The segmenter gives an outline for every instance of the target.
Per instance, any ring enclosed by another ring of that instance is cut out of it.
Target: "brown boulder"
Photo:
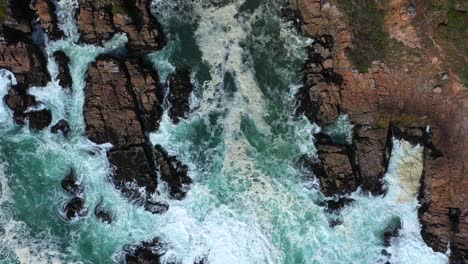
[[[0,68],[4,68],[13,72],[18,82],[29,86],[44,86],[51,80],[47,68],[47,61],[41,50],[22,32],[4,26],[0,26],[0,39],[2,39],[0,47]]]
[[[80,40],[85,43],[96,44],[101,44],[105,41],[111,39],[116,32],[122,32],[126,34],[129,40],[127,46],[131,51],[139,52],[160,49],[164,42],[159,23],[150,13],[150,0],[133,0],[129,1],[117,0],[96,1],[92,0],[81,0],[80,6],[77,17],[77,21],[78,29],[81,34]]]
[[[106,56],[102,56],[89,67],[85,97],[85,105],[84,112],[86,127],[86,133],[89,139],[100,144],[108,142],[112,143],[113,147],[108,154],[109,162],[114,168],[112,179],[116,187],[128,198],[152,213],[162,213],[166,211],[168,206],[162,203],[156,202],[151,199],[152,195],[157,193],[157,176],[153,150],[146,132],[158,126],[160,115],[160,99],[158,94],[157,77],[153,69],[142,60],[137,58],[132,58],[124,60]]]
[[[52,40],[56,40],[64,37],[63,32],[59,29],[56,14],[56,8],[54,4],[51,0],[36,0],[32,2],[34,6],[33,6],[39,21],[40,25],[49,37]]]

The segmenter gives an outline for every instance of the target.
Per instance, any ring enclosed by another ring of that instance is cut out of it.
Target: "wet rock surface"
[[[87,209],[85,207],[85,200],[79,197],[74,197],[65,204],[62,210],[63,213],[66,219],[72,221],[70,220],[75,220],[81,217],[85,217],[88,213]]]
[[[110,212],[107,211],[102,204],[103,202],[102,199],[98,205],[97,204],[94,210],[94,215],[102,222],[106,224],[111,224],[113,220],[113,218]]]
[[[127,46],[129,50],[138,52],[143,51],[153,51],[159,49],[163,46],[165,41],[159,23],[150,13],[150,0],[132,0],[128,1],[120,0],[105,0],[101,1],[87,0],[80,0],[80,6],[77,12],[77,23],[78,29],[81,35],[80,41],[88,44],[96,44],[100,45],[105,41],[110,39],[118,32],[122,32],[126,34],[129,40]]]
[[[192,181],[188,174],[188,167],[181,162],[178,158],[174,156],[170,156],[160,145],[156,145],[155,150],[155,154],[156,162],[159,173],[162,180],[166,182],[169,188],[171,197],[176,199],[180,199],[184,198]]]
[[[73,170],[72,170],[62,179],[61,183],[61,187],[68,193],[75,196],[82,197],[84,193],[84,187],[83,183],[79,182]]]
[[[168,88],[169,89],[168,100],[171,106],[170,107],[169,115],[174,123],[176,124],[182,119],[187,118],[189,113],[190,107],[190,96],[192,92],[193,88],[190,78],[190,71],[186,69],[180,69],[182,70],[177,70],[177,72],[169,77],[169,81]]]
[[[107,57],[102,57],[89,67],[86,91],[84,112],[86,127],[86,133],[89,139],[99,144],[110,142],[114,146],[108,155],[110,163],[116,168],[112,177],[116,187],[132,200],[138,200],[139,203],[144,204],[149,196],[156,192],[157,182],[152,159],[151,150],[144,150],[149,148],[149,139],[145,136],[141,118],[138,111],[140,107],[132,91],[131,79],[146,79],[139,73],[133,71],[133,78],[129,76],[125,62],[115,58]],[[142,195],[140,188],[146,190],[146,195]]]
[[[404,47],[399,50],[420,49],[421,56],[410,55],[400,56],[398,63],[382,57],[383,61],[374,61],[365,73],[356,71],[349,55],[355,37],[347,16],[334,1],[324,4],[318,0],[308,1],[290,1],[293,10],[303,22],[301,28],[304,34],[315,39],[309,50],[309,58],[303,70],[304,88],[298,92],[298,99],[302,102],[297,112],[303,113],[312,121],[322,126],[330,125],[342,114],[347,114],[354,125],[351,152],[345,155],[354,163],[354,177],[349,177],[349,184],[354,182],[376,195],[383,192],[381,180],[386,170],[391,150],[391,136],[425,145],[424,172],[419,200],[423,205],[419,210],[423,239],[436,251],[445,252],[449,240],[452,252],[451,261],[466,261],[468,257],[468,221],[459,221],[459,232],[454,231],[449,208],[459,208],[461,219],[468,215],[466,203],[468,186],[466,164],[468,157],[468,124],[466,120],[468,113],[467,101],[463,94],[467,91],[453,72],[442,80],[438,76],[452,66],[444,57],[440,50],[420,45],[418,31],[432,34],[431,23],[413,23],[411,19],[424,15],[423,3],[414,6],[417,15],[408,16],[408,1],[390,1],[382,8],[385,13],[384,29]],[[320,161],[336,171],[330,170],[333,179],[338,178],[344,169],[338,170],[332,159],[342,159],[341,164],[347,164],[344,158],[335,154],[341,146],[334,146],[335,150],[329,151],[318,142]],[[323,192],[330,195],[335,191],[322,187]],[[346,188],[335,188],[336,193],[347,192]],[[328,159],[330,152],[337,157]],[[350,165],[341,165],[349,170]],[[323,169],[317,174],[326,174]],[[435,92],[434,87],[440,88]]]
[[[160,259],[167,251],[167,245],[158,238],[149,241],[145,241],[140,244],[131,246],[127,245],[124,249],[124,259],[127,264],[157,264],[162,263]]]
[[[70,72],[69,63],[70,65],[70,60],[66,54],[62,51],[58,51],[53,54],[53,55],[58,65],[58,70],[59,72],[57,77],[59,81],[59,84],[61,87],[71,89],[73,84],[72,78]]]
[[[51,132],[55,134],[59,133],[59,131],[66,137],[71,130],[70,126],[66,120],[62,119],[56,123],[56,124],[51,127]]]

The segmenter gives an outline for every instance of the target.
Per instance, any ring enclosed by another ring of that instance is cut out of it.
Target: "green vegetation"
[[[8,8],[8,2],[7,4],[6,0],[0,0],[0,23],[5,21],[8,17],[8,11],[7,6]]]
[[[125,10],[125,9],[122,5],[118,4],[113,4],[112,7],[112,13],[115,14],[122,14],[122,15],[126,13]]]
[[[387,129],[390,125],[391,123],[405,127],[418,126],[424,126],[428,121],[427,117],[421,116],[405,114],[404,114],[397,116],[393,116],[392,118],[392,115],[388,113],[379,113],[375,121],[375,126],[378,128]]]
[[[384,30],[384,12],[379,7],[376,0],[341,0],[336,2],[348,16],[353,36],[352,47],[348,52],[349,58],[357,69],[361,72],[367,72],[373,60],[382,60],[385,56],[389,41],[388,33]]]
[[[466,66],[468,59],[468,45],[466,45],[466,39],[468,39],[468,17],[466,12],[459,11],[454,8],[454,3],[452,3],[446,13],[446,19],[447,23],[442,23],[438,30],[438,39],[441,45],[446,52],[448,61],[450,62],[454,70],[460,77],[464,83],[468,86],[468,69]]]

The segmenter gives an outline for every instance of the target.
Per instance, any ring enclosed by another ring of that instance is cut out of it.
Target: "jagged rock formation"
[[[125,263],[132,264],[140,264],[145,263],[151,264],[156,263],[160,263],[160,259],[167,251],[167,245],[158,238],[154,238],[153,240],[148,241],[144,241],[140,244],[136,245],[128,245],[124,247],[124,259]]]
[[[193,89],[190,78],[190,72],[186,69],[181,69],[172,74],[169,78],[169,82],[168,87],[169,89],[168,100],[171,106],[169,114],[173,122],[177,124],[180,120],[187,118],[189,113],[190,107],[190,103],[189,99]]]
[[[39,23],[42,28],[51,40],[55,40],[60,39],[64,37],[64,33],[60,29],[58,26],[58,21],[55,13],[56,9],[55,4],[50,0],[33,0],[32,4],[38,18]]]
[[[101,44],[105,41],[113,37],[115,33],[122,32],[126,34],[129,40],[127,46],[130,51],[140,52],[153,51],[161,48],[164,44],[164,37],[158,21],[150,13],[150,0],[132,0],[128,1],[120,0],[104,0],[100,1],[88,0],[80,0],[80,5],[77,16],[77,21],[78,29],[81,35],[80,41],[90,44]]]
[[[59,131],[62,132],[63,136],[67,137],[67,136],[71,129],[70,126],[66,120],[62,119],[56,123],[56,124],[51,127],[51,132],[55,134],[57,134]]]
[[[53,54],[53,55],[55,59],[58,66],[58,74],[57,79],[59,80],[59,84],[61,87],[71,89],[73,84],[73,83],[70,71],[70,60],[66,54],[62,51],[58,51]]]
[[[188,174],[188,167],[181,162],[178,158],[174,156],[170,156],[160,145],[156,145],[155,150],[155,154],[156,162],[161,179],[168,183],[170,190],[170,194],[173,198],[177,199],[181,199],[185,197],[188,187],[192,182]]]
[[[6,1],[4,8],[6,13],[1,22],[0,29],[0,68],[4,68],[9,70],[14,73],[18,84],[10,88],[8,94],[3,98],[9,108],[13,110],[14,114],[14,119],[17,124],[24,124],[25,120],[29,118],[29,125],[31,129],[40,130],[46,127],[50,124],[52,117],[50,111],[46,109],[38,110],[28,110],[31,108],[39,106],[34,97],[28,94],[27,89],[32,86],[45,86],[51,79],[47,70],[47,61],[43,52],[32,40],[31,35],[33,28],[33,22],[38,18],[42,25],[43,18],[49,20],[48,25],[49,28],[55,27],[56,20],[52,19],[54,10],[49,8],[40,0],[33,3],[29,0]],[[34,5],[37,9],[32,9]]]
[[[115,166],[115,172],[113,178],[114,182],[119,189],[131,199],[143,204],[148,204],[150,195],[156,193],[157,177],[153,161],[153,157],[149,139],[145,134],[144,123],[139,111],[143,106],[142,96],[136,97],[135,89],[142,88],[152,91],[153,95],[149,93],[143,98],[157,98],[155,94],[156,89],[154,80],[145,83],[145,73],[138,71],[139,66],[133,64],[130,60],[124,61],[114,58],[104,56],[99,58],[89,67],[86,91],[84,113],[86,125],[86,132],[89,139],[100,144],[109,142],[114,146],[108,155],[110,163]],[[158,107],[160,103],[156,100],[143,102],[151,108]],[[146,196],[140,193],[140,187],[146,191]],[[131,83],[138,83],[138,79],[142,85],[136,86]],[[153,87],[143,85],[152,83]],[[128,71],[127,64],[132,71]]]
[[[344,151],[342,146],[329,146],[330,142],[317,140],[322,170],[317,172],[321,175],[322,189],[327,195],[352,191],[357,184],[374,193],[382,193],[380,180],[385,172],[391,150],[390,137],[395,136],[425,145],[424,174],[419,200],[423,205],[420,210],[423,238],[434,250],[445,252],[449,241],[452,249],[451,262],[466,262],[468,258],[468,208],[465,201],[468,197],[467,163],[468,157],[468,102],[466,98],[466,89],[461,83],[458,75],[446,69],[453,66],[445,58],[444,50],[436,46],[432,47],[422,43],[418,35],[412,38],[410,32],[422,32],[433,33],[430,21],[420,22],[430,16],[424,16],[423,1],[414,7],[409,1],[399,0],[389,1],[378,10],[385,12],[384,25],[391,38],[400,40],[382,51],[380,61],[375,61],[368,67],[361,61],[353,59],[359,48],[353,38],[363,38],[358,35],[359,27],[351,29],[352,13],[348,16],[337,1],[319,1],[291,0],[292,10],[301,17],[303,33],[316,39],[310,48],[309,57],[304,69],[304,87],[297,96],[303,103],[298,110],[323,127],[333,123],[340,114],[347,114],[354,125],[352,143],[347,147],[352,151]],[[383,57],[385,53],[396,56],[398,52],[402,52],[397,63],[390,57]],[[348,174],[353,170],[352,177]]]

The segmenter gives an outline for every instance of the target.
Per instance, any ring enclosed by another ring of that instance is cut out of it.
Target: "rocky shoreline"
[[[297,96],[301,103],[297,112],[305,115],[312,121],[323,127],[333,124],[341,115],[347,115],[353,126],[353,140],[348,143],[337,142],[329,135],[322,133],[316,136],[319,159],[313,167],[315,172],[320,178],[322,192],[327,195],[338,195],[353,192],[359,187],[375,195],[385,193],[382,178],[385,174],[392,149],[391,137],[401,138],[424,146],[424,171],[418,198],[421,204],[419,211],[423,238],[435,251],[446,252],[450,241],[451,263],[465,263],[468,259],[468,207],[466,203],[468,186],[466,163],[468,159],[468,102],[465,88],[457,74],[452,71],[443,50],[417,43],[416,48],[411,34],[419,30],[425,30],[430,34],[435,32],[421,27],[430,23],[416,23],[428,11],[421,5],[415,6],[409,1],[394,0],[379,8],[384,14],[386,30],[407,50],[417,49],[423,55],[403,58],[401,64],[394,66],[383,57],[372,62],[366,72],[359,72],[350,56],[355,48],[353,30],[350,24],[350,18],[336,1],[304,0],[290,0],[290,7],[303,34],[315,40],[309,49],[309,57],[304,67],[303,86]],[[458,12],[466,13],[466,7],[458,6]]]

